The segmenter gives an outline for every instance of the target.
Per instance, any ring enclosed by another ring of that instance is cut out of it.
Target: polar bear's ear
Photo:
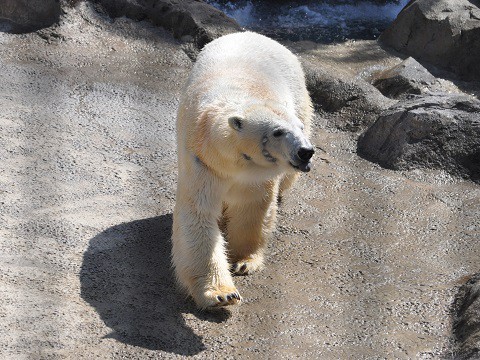
[[[229,126],[234,129],[238,131],[239,131],[242,129],[243,125],[243,119],[237,116],[233,116],[228,119]]]

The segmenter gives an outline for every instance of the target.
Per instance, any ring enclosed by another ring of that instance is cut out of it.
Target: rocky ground
[[[328,46],[309,43],[286,44],[302,58],[317,109],[312,138],[317,147],[315,169],[302,176],[292,193],[283,199],[276,233],[269,246],[266,271],[235,280],[246,302],[225,312],[201,313],[175,289],[170,268],[170,237],[176,175],[175,113],[181,88],[191,68],[196,47],[174,38],[171,33],[147,22],[120,18],[113,20],[96,12],[90,4],[81,2],[61,16],[60,24],[28,34],[0,33],[0,104],[2,111],[0,118],[0,257],[0,356],[7,359],[173,358],[187,356],[199,358],[274,358],[368,359],[385,358],[453,359],[468,355],[462,344],[469,340],[473,351],[479,322],[475,318],[479,290],[473,273],[479,272],[480,188],[466,172],[463,178],[440,168],[386,169],[357,155],[357,139],[380,115],[398,101],[380,94],[366,79],[401,62],[404,57],[381,48],[376,41],[360,41]],[[439,79],[442,91],[461,95],[466,83]]]

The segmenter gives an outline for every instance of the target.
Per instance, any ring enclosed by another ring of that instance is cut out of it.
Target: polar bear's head
[[[248,163],[251,163],[263,168],[274,168],[282,172],[300,171],[309,172],[311,165],[310,161],[314,153],[314,149],[305,132],[303,123],[294,115],[289,114],[281,109],[263,104],[248,106],[242,113],[233,115],[228,117],[229,134],[227,138],[232,149]]]

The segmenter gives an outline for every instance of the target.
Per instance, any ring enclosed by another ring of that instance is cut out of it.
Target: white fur
[[[266,240],[274,227],[278,193],[290,187],[297,175],[292,166],[298,146],[311,146],[308,138],[312,110],[301,67],[296,57],[282,45],[266,37],[249,32],[224,36],[207,45],[200,54],[190,76],[181,100],[177,120],[178,162],[179,171],[173,231],[173,263],[179,283],[201,308],[233,304],[240,301],[229,270],[231,264],[235,272],[252,272],[261,268]],[[241,129],[235,129],[229,119],[240,119]],[[277,129],[282,129],[286,135],[275,137],[271,134]],[[220,228],[227,234],[228,250],[222,235]]]

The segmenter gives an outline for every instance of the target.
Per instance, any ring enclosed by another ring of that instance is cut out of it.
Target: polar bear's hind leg
[[[231,269],[234,274],[241,275],[249,274],[262,269],[265,249],[268,240],[275,226],[275,221],[277,209],[277,204],[274,200],[278,192],[278,187],[277,182],[271,181],[259,186],[245,188],[239,187],[235,188],[237,192],[243,192],[243,199],[247,197],[251,200],[240,204],[230,203],[224,211],[224,215],[226,219],[226,230],[228,245],[228,253],[231,264]]]

